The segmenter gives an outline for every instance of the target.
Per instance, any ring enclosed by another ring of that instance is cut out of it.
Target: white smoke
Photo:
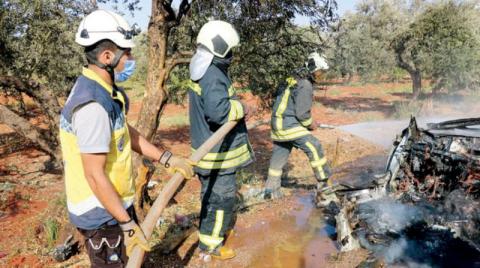
[[[422,218],[422,213],[415,206],[401,203],[388,197],[383,198],[372,202],[365,203],[360,205],[360,211],[366,211],[359,215],[361,219],[362,219],[378,233],[386,234],[387,232],[396,233],[400,232],[408,226]]]

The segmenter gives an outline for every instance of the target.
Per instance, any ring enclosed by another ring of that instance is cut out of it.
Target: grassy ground
[[[179,127],[188,126],[189,124],[189,119],[187,115],[185,114],[179,114],[177,115],[173,115],[166,117],[162,117],[160,122],[161,126],[168,127]]]

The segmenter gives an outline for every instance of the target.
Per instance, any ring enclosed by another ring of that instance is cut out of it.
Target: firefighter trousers
[[[200,216],[199,239],[199,246],[201,250],[211,251],[223,244],[226,233],[233,228],[235,216],[234,213],[234,209],[236,198],[237,187],[236,182],[236,173],[224,174],[219,175],[219,174],[213,171],[209,176],[199,175],[202,186],[201,192],[202,204]]]
[[[316,178],[319,183],[319,188],[327,186],[328,180],[331,175],[331,171],[324,154],[322,146],[319,140],[312,135],[308,135],[291,141],[281,142],[274,141],[272,155],[268,172],[267,187],[273,190],[279,189],[281,185],[281,177],[283,172],[283,168],[288,161],[289,156],[293,147],[300,149],[307,154],[308,157]]]

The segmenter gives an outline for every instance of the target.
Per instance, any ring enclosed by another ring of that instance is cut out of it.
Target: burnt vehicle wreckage
[[[427,125],[427,129],[420,129],[417,125],[416,119],[412,117],[409,125],[395,141],[389,156],[384,174],[376,175],[367,185],[357,186],[341,184],[337,192],[341,204],[330,204],[330,213],[334,213],[337,231],[337,238],[341,251],[349,251],[362,247],[372,252],[371,258],[362,264],[367,267],[380,262],[388,265],[404,267],[480,267],[480,118],[454,120]]]

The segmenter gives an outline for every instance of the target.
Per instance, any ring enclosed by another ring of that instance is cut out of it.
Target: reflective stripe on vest
[[[288,102],[290,95],[290,89],[297,84],[297,81],[293,78],[289,77],[288,79],[287,77],[287,86],[282,97],[282,99],[275,114],[276,116],[276,129],[278,130],[282,130],[283,128],[283,114],[287,108]]]
[[[77,144],[77,138],[72,129],[71,123],[62,116],[61,120],[60,139],[64,162],[66,192],[68,209],[71,214],[79,216],[96,208],[103,208],[103,207],[92,191],[85,177],[80,151]],[[125,207],[130,206],[133,202],[135,190],[132,175],[131,142],[125,115],[125,100],[122,94],[118,94],[115,98],[123,104],[122,114],[123,122],[112,130],[112,136],[105,166],[105,173],[118,193]],[[98,83],[103,89],[112,94],[112,87],[105,83],[99,76],[89,69],[84,69],[82,73],[85,77]],[[112,96],[112,102],[115,102]],[[73,99],[67,101],[76,101]]]

